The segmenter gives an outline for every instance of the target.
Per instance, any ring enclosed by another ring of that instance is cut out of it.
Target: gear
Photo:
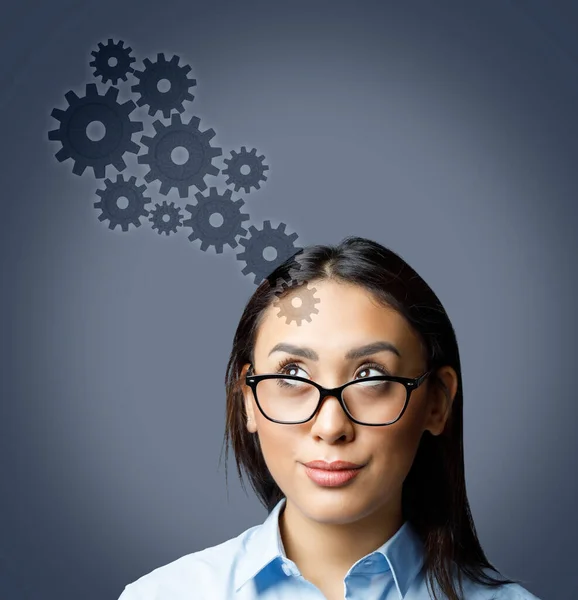
[[[138,153],[140,148],[131,138],[132,134],[143,129],[142,123],[130,121],[129,115],[137,106],[130,100],[121,105],[116,100],[119,90],[111,86],[104,95],[100,96],[95,83],[86,84],[86,96],[79,98],[71,89],[65,96],[69,104],[67,110],[54,109],[50,115],[61,122],[60,128],[49,132],[48,139],[54,141],[61,141],[62,147],[55,155],[59,163],[71,157],[74,162],[73,173],[81,176],[87,166],[93,166],[95,178],[104,179],[106,166],[113,165],[119,172],[127,167],[122,157],[125,152]],[[106,130],[104,137],[96,142],[87,136],[87,126],[94,121],[102,122]]]
[[[258,230],[252,225],[249,230],[252,236],[245,239],[241,239],[240,243],[245,247],[245,251],[237,255],[237,259],[246,261],[246,266],[241,272],[246,275],[252,272],[255,276],[254,283],[258,285],[263,279],[268,277],[276,268],[294,254],[296,250],[293,243],[299,236],[295,233],[287,235],[285,231],[286,224],[282,223],[276,229],[272,229],[270,221],[266,220],[262,230]],[[263,256],[263,251],[270,246],[274,247],[277,253],[276,257],[273,261],[266,260]],[[297,262],[295,267],[300,268]]]
[[[105,189],[100,189],[95,192],[102,198],[99,202],[94,203],[94,207],[102,209],[99,218],[100,222],[108,218],[109,222],[109,229],[114,230],[117,225],[121,225],[123,231],[128,231],[130,222],[136,227],[141,226],[140,217],[149,215],[145,207],[151,200],[144,196],[146,185],[136,186],[136,177],[132,176],[127,182],[119,173],[115,183],[108,179],[105,180]],[[125,197],[128,201],[126,208],[119,208],[117,202],[120,197]]]
[[[141,142],[150,148],[148,154],[137,157],[140,164],[149,164],[150,170],[145,176],[145,180],[149,183],[157,179],[161,181],[160,194],[167,195],[171,188],[178,188],[180,198],[185,198],[191,185],[195,185],[201,192],[207,188],[204,179],[206,175],[216,175],[220,172],[212,163],[213,158],[222,154],[222,149],[211,147],[209,142],[215,135],[213,128],[202,132],[199,129],[200,118],[192,116],[188,124],[183,123],[179,114],[172,114],[171,125],[163,125],[159,119],[153,123],[156,133],[155,137],[141,136]],[[188,152],[187,160],[182,164],[178,164],[173,161],[172,152],[179,148],[183,148]]]
[[[95,59],[89,65],[95,67],[94,76],[97,77],[102,76],[102,82],[105,83],[110,80],[114,86],[117,84],[119,78],[127,82],[127,73],[133,73],[134,69],[131,65],[136,59],[130,55],[132,48],[130,47],[124,48],[124,43],[121,39],[116,45],[113,40],[109,38],[107,46],[100,42],[98,44],[99,50],[90,52]],[[116,64],[110,65],[110,59],[116,60]]]
[[[153,116],[159,111],[163,111],[164,118],[169,118],[172,110],[175,109],[180,113],[184,112],[183,104],[185,100],[193,101],[194,96],[189,92],[189,88],[196,85],[196,79],[187,79],[187,74],[191,69],[190,65],[179,66],[179,57],[174,55],[170,61],[166,61],[164,54],[160,52],[157,56],[157,63],[152,63],[147,57],[143,62],[145,67],[143,71],[134,70],[134,76],[139,79],[140,83],[133,85],[131,90],[142,95],[137,102],[138,106],[149,105],[148,115]],[[168,80],[170,87],[167,91],[160,91],[157,84],[162,80]]]
[[[156,204],[154,209],[150,211],[151,217],[148,219],[153,223],[152,228],[157,230],[159,235],[164,232],[167,236],[172,232],[177,233],[177,228],[183,226],[181,221],[183,217],[179,208],[176,208],[174,202],[167,204],[166,199],[161,206],[161,204]],[[169,216],[168,220],[163,219],[165,216]]]
[[[264,172],[270,168],[263,164],[264,155],[257,157],[255,147],[248,153],[244,145],[239,153],[231,150],[231,158],[223,159],[228,168],[222,171],[223,175],[229,175],[226,184],[234,183],[236,193],[242,186],[247,194],[250,192],[250,188],[260,189],[259,181],[266,181],[267,177],[264,176]],[[243,166],[248,166],[250,170],[247,174],[240,173]]]
[[[286,323],[296,322],[299,327],[304,319],[310,322],[313,314],[319,312],[315,305],[320,302],[320,299],[315,297],[316,288],[308,288],[307,283],[303,284],[295,282],[289,284],[285,282],[278,289],[274,294],[278,297],[275,301],[276,306],[280,309],[278,314],[279,318],[286,317]],[[299,300],[300,304],[295,307],[294,300]],[[288,295],[284,296],[287,291]],[[294,290],[298,290],[295,294]]]
[[[234,249],[238,244],[235,237],[247,235],[247,230],[242,226],[242,222],[249,219],[249,215],[241,213],[240,209],[244,202],[241,198],[236,201],[231,200],[232,190],[227,190],[220,196],[215,187],[211,187],[207,198],[200,192],[195,195],[198,202],[195,206],[187,205],[186,209],[193,215],[183,225],[193,227],[193,233],[187,238],[191,241],[201,239],[201,250],[206,251],[209,246],[214,246],[217,253],[222,253],[225,242]],[[223,221],[220,226],[214,227],[210,222],[210,217],[216,213],[221,214]]]

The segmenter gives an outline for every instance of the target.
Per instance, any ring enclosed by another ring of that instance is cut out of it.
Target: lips
[[[314,469],[318,469],[327,471],[354,470],[360,469],[363,465],[358,464],[346,461],[337,461],[329,462],[322,460],[316,460],[303,464],[307,467]]]
[[[361,471],[361,468],[349,469],[335,469],[330,470],[326,469],[311,468],[310,466],[305,466],[305,470],[308,477],[314,482],[320,486],[325,487],[341,487],[351,480],[358,476]]]

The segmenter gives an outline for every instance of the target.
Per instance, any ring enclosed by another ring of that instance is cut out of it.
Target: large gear
[[[247,230],[242,226],[242,222],[250,218],[248,214],[241,213],[240,209],[244,202],[241,198],[233,202],[231,198],[232,190],[226,190],[222,195],[218,194],[216,187],[211,187],[207,197],[200,192],[195,195],[197,199],[197,206],[187,205],[186,209],[193,215],[182,225],[193,227],[193,233],[187,238],[191,241],[201,239],[201,250],[206,251],[209,246],[214,246],[217,253],[222,253],[224,243],[235,249],[238,244],[235,237],[247,235]],[[210,217],[216,213],[220,214],[223,220],[220,226],[214,227],[210,222]]]
[[[157,56],[157,62],[153,63],[147,57],[143,62],[145,67],[143,71],[134,70],[134,76],[138,78],[140,82],[132,86],[131,90],[141,95],[137,102],[138,106],[149,105],[148,115],[153,116],[159,111],[163,111],[164,118],[168,118],[174,108],[180,113],[184,112],[184,100],[192,101],[195,97],[189,92],[189,88],[196,85],[196,79],[188,79],[187,74],[191,69],[190,65],[179,66],[179,57],[174,55],[170,61],[166,61],[164,54],[160,52]],[[158,89],[158,85],[161,80],[168,80],[170,88],[163,92]]]
[[[231,157],[223,161],[229,166],[221,172],[224,175],[229,175],[226,184],[234,183],[236,193],[242,186],[247,194],[250,192],[250,188],[260,189],[259,181],[266,181],[267,177],[263,173],[270,168],[263,163],[265,155],[257,156],[255,147],[249,153],[244,145],[239,153],[231,150]],[[249,167],[250,171],[246,174],[240,173],[243,166]]]
[[[137,106],[130,100],[121,105],[116,100],[119,90],[111,86],[103,96],[99,95],[96,84],[90,82],[86,87],[86,96],[79,98],[71,89],[65,96],[69,104],[67,110],[54,109],[50,115],[61,122],[59,129],[53,130],[48,133],[49,140],[62,142],[62,147],[55,155],[59,163],[71,157],[74,162],[73,173],[80,176],[88,166],[93,167],[96,178],[104,179],[106,166],[113,165],[119,172],[127,168],[122,156],[125,152],[138,153],[140,148],[131,138],[133,134],[143,129],[143,123],[130,121],[129,115]],[[102,122],[106,130],[103,138],[97,141],[91,140],[87,134],[87,126],[94,121]]]
[[[99,50],[90,52],[95,59],[89,65],[95,67],[94,74],[95,77],[102,77],[102,82],[105,83],[110,80],[114,86],[117,84],[119,78],[127,82],[127,73],[133,73],[134,69],[131,65],[136,59],[130,55],[132,48],[130,47],[124,48],[124,43],[121,39],[116,45],[113,41],[113,39],[109,39],[106,46],[101,42],[98,43]],[[110,59],[116,60],[116,64],[110,65]]]
[[[242,274],[254,273],[254,283],[258,285],[262,280],[266,278],[281,264],[294,254],[297,249],[293,243],[298,237],[297,232],[287,236],[285,232],[286,225],[282,222],[276,230],[271,227],[270,221],[265,220],[262,230],[258,230],[252,225],[249,230],[252,235],[248,238],[238,240],[245,247],[245,251],[237,255],[237,259],[247,262]],[[276,249],[277,255],[275,259],[271,261],[264,258],[263,251],[270,246]],[[301,267],[297,263],[296,268]]]
[[[141,142],[150,148],[148,154],[139,156],[137,161],[142,164],[149,164],[150,170],[145,176],[145,180],[149,183],[157,179],[161,182],[160,193],[166,196],[172,188],[178,188],[180,198],[186,198],[190,186],[195,185],[201,192],[207,188],[204,179],[205,175],[217,175],[220,170],[211,164],[213,158],[222,154],[222,148],[211,147],[209,141],[215,136],[215,132],[212,128],[202,132],[199,129],[200,118],[192,116],[189,123],[183,123],[179,114],[172,114],[171,125],[164,125],[159,119],[153,123],[156,133],[155,137],[141,136]],[[175,163],[172,157],[172,153],[175,149],[184,147],[188,154],[187,160],[182,164]]]
[[[275,292],[276,298],[275,303],[276,307],[280,309],[278,315],[279,318],[285,317],[287,325],[294,320],[299,327],[304,319],[310,322],[312,315],[320,312],[314,305],[320,302],[320,299],[315,297],[316,288],[309,288],[307,283],[298,283],[292,280],[291,284],[283,282]],[[296,299],[301,303],[297,306],[293,303]]]
[[[172,232],[177,233],[177,228],[182,226],[182,220],[183,216],[179,208],[175,207],[174,201],[169,204],[168,205],[166,200],[161,204],[156,204],[154,209],[151,210],[149,220],[152,224],[152,228],[157,230],[159,235],[164,232],[167,236]],[[164,216],[168,216],[168,220],[165,220]]]
[[[101,208],[101,213],[98,217],[100,221],[107,219],[109,220],[109,229],[113,230],[117,225],[121,225],[123,231],[128,231],[130,222],[136,227],[141,226],[140,219],[141,215],[145,217],[150,213],[145,209],[145,205],[151,202],[150,198],[144,196],[146,185],[136,186],[136,176],[131,177],[126,181],[119,173],[115,183],[108,179],[105,180],[106,189],[100,189],[96,191],[97,195],[101,196],[101,201],[94,203],[94,208]],[[119,208],[117,201],[124,196],[128,201],[126,208]]]

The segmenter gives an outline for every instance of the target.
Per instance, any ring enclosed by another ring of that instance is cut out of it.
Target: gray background
[[[222,542],[263,521],[267,513],[252,493],[243,495],[230,458],[229,499],[219,459],[224,425],[224,371],[237,321],[256,285],[228,245],[220,256],[187,239],[190,228],[162,238],[146,223],[125,233],[97,220],[95,188],[103,186],[88,168],[81,177],[72,174],[72,161],[56,162],[59,143],[47,141],[47,132],[60,124],[49,115],[55,106],[65,110],[68,89],[82,96],[93,75],[91,51],[111,36],[132,46],[139,70],[145,57],[178,54],[198,81],[184,116],[199,115],[202,129],[213,127],[224,157],[244,144],[266,154],[269,178],[259,191],[237,194],[256,227],[267,219],[299,234],[298,244],[335,243],[352,233],[375,239],[400,253],[438,293],[456,329],[463,365],[467,488],[478,532],[490,560],[505,574],[522,580],[530,591],[546,599],[567,600],[578,596],[576,491],[575,282],[578,133],[578,13],[572,2],[285,2],[64,2],[3,2],[0,22],[2,139],[0,451],[2,486],[0,501],[0,599],[116,600],[127,583],[181,556]],[[182,208],[193,200],[159,195],[157,181],[148,187],[153,202],[174,201]],[[149,168],[126,153],[127,173],[143,176]],[[131,113],[132,120],[145,120],[144,134],[153,131],[146,107]],[[131,97],[132,77],[119,84],[121,101]],[[205,178],[224,192],[224,176]]]

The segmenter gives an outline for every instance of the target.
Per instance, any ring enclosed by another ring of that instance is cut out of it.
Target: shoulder
[[[510,583],[492,587],[469,580],[464,586],[465,597],[474,600],[540,600],[537,596],[533,595],[528,589],[517,583]],[[485,571],[490,575],[495,576],[495,572]]]
[[[256,527],[251,527],[239,535],[219,544],[188,554],[162,566],[158,567],[126,586],[118,600],[163,600],[169,597],[173,600],[189,600],[193,597],[191,591],[195,591],[195,599],[222,597],[228,597],[228,592],[232,583],[232,578],[237,560],[247,540],[252,534]]]
[[[481,600],[540,600],[537,596],[533,595],[530,591],[518,584],[506,584],[495,588],[491,588],[486,586],[479,586],[478,594],[474,598]]]
[[[518,583],[512,583],[504,584],[494,587],[484,585],[466,577],[462,577],[462,596],[468,600],[542,600]],[[431,598],[431,592],[427,584],[423,568],[412,584],[410,598]],[[454,578],[456,589],[459,593],[459,588],[457,572],[457,567],[454,571]],[[438,595],[443,594],[436,581],[433,586]],[[486,569],[487,574],[495,577],[496,573]]]

